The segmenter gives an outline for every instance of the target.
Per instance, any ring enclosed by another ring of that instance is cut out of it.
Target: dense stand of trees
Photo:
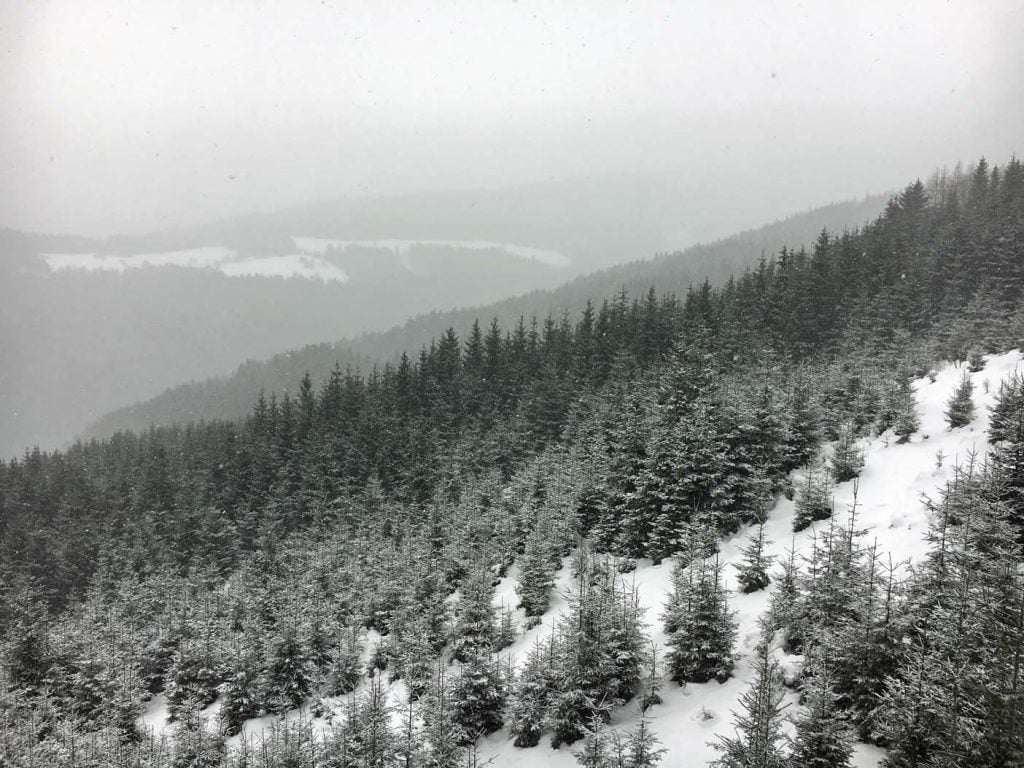
[[[601,727],[616,703],[656,701],[660,683],[635,598],[619,576],[637,558],[676,559],[675,589],[664,619],[671,643],[664,666],[674,684],[727,678],[733,669],[732,619],[715,554],[717,536],[762,520],[775,494],[795,492],[808,521],[832,516],[827,484],[857,476],[859,436],[887,430],[904,440],[916,429],[909,378],[939,356],[967,359],[973,351],[1016,347],[1024,337],[1024,169],[1017,160],[995,169],[982,162],[967,176],[911,185],[863,232],[822,233],[811,250],[785,251],[716,289],[706,282],[682,297],[618,294],[569,317],[475,326],[465,340],[450,331],[413,356],[367,374],[338,370],[318,389],[305,377],[293,396],[260,398],[246,420],[130,433],[0,465],[1,756],[13,764],[98,765],[454,765],[472,761],[477,737],[507,726],[519,746],[585,741],[580,756],[598,766],[611,741]],[[809,659],[801,684],[810,703],[798,729],[795,765],[843,752],[852,733],[888,746],[891,765],[1000,765],[1020,757],[1021,580],[1014,532],[1021,532],[1021,384],[1014,378],[1000,391],[991,468],[968,468],[937,508],[936,554],[903,585],[859,539],[855,510],[818,539],[811,563],[784,562],[781,576],[752,547],[743,570],[745,590],[775,582],[769,625]],[[569,610],[517,670],[500,658],[521,619],[490,604],[494,587],[513,565],[526,624],[546,610],[555,571],[573,555]],[[724,765],[773,764],[776,672],[766,655],[735,739],[723,743]],[[248,717],[309,706],[312,714],[332,712],[340,696],[348,708],[321,739],[300,719],[254,750],[224,745]],[[164,694],[177,736],[169,743],[147,741],[135,722],[144,700]],[[406,685],[409,711],[401,731],[380,681],[386,677]],[[813,463],[823,441],[837,442],[828,465],[805,471],[806,487],[789,488],[791,470]],[[655,764],[659,753],[642,724],[634,749],[638,766]],[[219,700],[219,732],[202,728],[200,711]],[[927,688],[937,698],[926,711],[911,698]],[[754,742],[762,763],[742,762]]]

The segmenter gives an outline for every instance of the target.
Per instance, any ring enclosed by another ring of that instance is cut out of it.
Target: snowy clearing
[[[261,257],[240,257],[236,251],[220,246],[210,246],[191,249],[124,256],[99,255],[94,253],[52,253],[39,255],[53,273],[72,270],[125,272],[126,270],[150,267],[173,266],[196,269],[215,269],[229,276],[250,276],[294,278],[344,283],[348,282],[348,275],[341,269],[319,256],[303,253]]]
[[[498,250],[525,260],[533,260],[552,267],[567,267],[572,263],[570,258],[558,252],[529,246],[478,240],[400,239],[353,240],[317,238],[293,236],[293,241],[297,250],[301,253],[323,255],[329,247],[343,249],[351,246],[377,248],[389,250],[401,257],[407,257],[412,246],[419,245],[430,245],[473,250]]]

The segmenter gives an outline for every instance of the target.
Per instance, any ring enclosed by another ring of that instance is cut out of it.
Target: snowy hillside
[[[949,431],[944,414],[947,403],[965,368],[947,365],[938,372],[933,383],[927,377],[914,383],[922,427],[909,443],[902,445],[885,436],[864,442],[865,465],[857,482],[858,524],[898,561],[917,561],[926,551],[927,514],[922,494],[933,495],[952,477],[953,468],[974,452],[981,454],[987,449],[988,415],[1000,382],[1020,366],[1024,356],[1017,350],[987,359],[984,370],[970,375],[975,386],[976,419],[967,427]],[[738,695],[752,682],[751,660],[759,637],[757,620],[768,608],[770,589],[748,594],[732,593],[731,605],[739,621],[738,660],[733,677],[726,683],[689,684],[684,688],[668,682],[661,693],[665,703],[649,711],[650,724],[667,750],[666,765],[705,765],[718,755],[710,744],[720,734],[729,733]],[[646,611],[651,637],[663,650],[666,639],[659,616],[671,588],[671,562],[654,566],[641,562],[634,575]],[[527,751],[514,748],[505,733],[498,733],[486,740],[485,757],[493,757],[495,766],[523,767],[539,765],[542,757],[546,766],[574,766],[573,748],[550,749],[543,744]],[[794,502],[781,497],[772,509],[765,529],[770,553],[781,559],[792,546],[798,555],[809,554],[816,525],[793,535]],[[746,529],[720,546],[731,588],[735,586],[735,568],[752,531]],[[556,601],[544,624],[523,635],[511,650],[515,656],[524,656],[537,637],[551,630],[554,615],[565,602]],[[853,502],[854,480],[835,487],[834,508],[841,517]],[[883,755],[875,746],[859,745],[855,765],[876,766]],[[627,707],[613,718],[613,724],[628,729],[634,724],[635,712]],[[499,600],[514,601],[514,573],[499,588]],[[800,657],[785,657],[780,648],[775,651],[785,670],[799,664]],[[569,575],[567,567],[560,574],[563,592]],[[945,457],[937,467],[939,454]]]
[[[1018,350],[986,358],[984,369],[970,375],[974,385],[975,418],[969,425],[950,431],[944,413],[953,390],[967,368],[946,364],[933,375],[913,382],[921,428],[908,443],[899,444],[888,434],[862,442],[865,464],[858,479],[837,485],[834,494],[834,510],[844,520],[857,492],[858,526],[903,568],[924,557],[928,524],[925,497],[935,497],[939,489],[952,478],[954,467],[976,453],[980,459],[986,451],[989,410],[1000,382],[1021,366],[1024,355]],[[666,749],[665,765],[705,765],[717,756],[712,746],[719,735],[730,733],[739,695],[750,685],[753,676],[752,659],[759,636],[758,620],[768,608],[771,589],[741,595],[735,587],[735,568],[752,532],[748,527],[720,545],[732,607],[739,624],[737,662],[733,677],[724,684],[714,682],[681,686],[667,681],[661,692],[664,702],[648,711],[648,722]],[[576,745],[553,750],[545,739],[536,748],[516,749],[506,729],[480,740],[480,758],[493,766],[567,768],[576,765]],[[626,580],[635,582],[652,639],[662,651],[667,645],[660,615],[671,589],[672,562],[641,561]],[[765,529],[769,553],[780,559],[792,548],[798,556],[809,555],[814,537],[829,523],[823,521],[793,535],[794,502],[781,496],[772,508]],[[559,616],[566,610],[571,577],[568,557],[556,577],[555,594],[541,624],[521,633],[513,645],[501,653],[518,664],[537,641],[549,636]],[[170,734],[165,698],[158,696],[151,701],[139,724],[157,738]],[[241,733],[227,743],[236,750],[243,738],[254,746],[282,720],[271,715],[247,721]],[[334,715],[340,716],[347,696],[326,701],[335,713],[314,718],[308,707],[290,712],[284,720],[308,719],[314,731],[324,732]],[[516,605],[517,565],[513,565],[494,592],[495,607]],[[859,744],[854,764],[860,768],[878,765],[885,754],[874,746]],[[634,704],[615,711],[611,727],[626,730],[633,727],[638,715]],[[798,669],[803,657],[786,655],[777,641],[773,652],[788,677]],[[387,689],[398,720],[407,698],[403,682],[397,681]],[[212,728],[220,702],[216,702],[203,712]],[[788,692],[789,718],[799,711],[795,693]],[[364,646],[366,655],[379,636],[371,632]],[[520,609],[514,613],[521,629],[526,618]],[[365,678],[356,693],[366,689]],[[799,486],[799,470],[793,480]]]

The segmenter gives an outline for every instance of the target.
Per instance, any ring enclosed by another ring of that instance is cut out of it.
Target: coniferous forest
[[[582,313],[523,318],[508,328],[483,316],[463,339],[452,331],[378,369],[337,369],[321,387],[305,377],[290,394],[261,396],[244,420],[157,427],[0,464],[0,766],[311,766],[479,766],[486,737],[504,730],[516,749],[541,756],[564,744],[590,768],[673,766],[649,724],[672,687],[724,684],[737,674],[737,595],[771,590],[750,686],[738,699],[734,727],[718,729],[718,766],[848,766],[857,741],[883,748],[887,767],[1024,765],[1024,377],[996,381],[987,456],[960,456],[953,481],[929,502],[928,556],[907,569],[897,569],[858,523],[857,508],[833,509],[832,487],[857,478],[864,464],[860,439],[884,434],[903,444],[920,432],[913,383],[947,360],[973,371],[987,354],[1024,347],[1024,164],[1014,159],[909,184],[862,230],[821,233],[811,248],[784,248],[724,282],[695,284],[685,295],[595,295]],[[779,561],[765,554],[764,522],[778,499],[795,500],[794,528],[816,531],[810,556]],[[643,613],[632,576],[640,561],[671,564],[671,590],[660,614]],[[975,396],[966,373],[947,406],[950,430],[971,423]],[[717,555],[723,539],[750,530],[742,565],[728,572]],[[505,653],[518,636],[544,620],[551,630],[518,660]],[[144,726],[155,701],[165,706],[170,728],[160,736]],[[776,649],[802,657],[799,671],[783,673]],[[637,714],[630,731],[608,727],[622,708]],[[268,724],[259,738],[246,738],[242,725],[256,717]],[[652,622],[664,627],[666,647],[650,642]],[[515,590],[502,605],[495,588],[511,579]]]

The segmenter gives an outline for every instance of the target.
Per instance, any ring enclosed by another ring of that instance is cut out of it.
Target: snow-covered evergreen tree
[[[350,702],[345,725],[347,757],[351,765],[368,766],[375,768],[386,768],[392,765],[400,749],[399,741],[393,729],[391,706],[382,679],[379,675],[372,678],[362,696]]]
[[[830,462],[831,475],[835,483],[841,483],[851,480],[858,476],[864,465],[863,451],[857,446],[856,436],[851,425],[845,424],[840,427]]]
[[[536,642],[529,652],[524,666],[517,679],[508,709],[508,726],[510,734],[514,737],[514,745],[518,747],[532,747],[537,745],[542,737],[547,707],[554,685],[554,636],[546,643]]]
[[[423,763],[424,768],[458,768],[462,764],[464,752],[462,745],[475,741],[475,736],[466,733],[462,726],[456,721],[452,704],[451,687],[443,664],[438,664],[433,681],[425,697],[421,711],[424,722],[424,737],[429,749]]]
[[[738,570],[737,579],[740,589],[744,593],[751,593],[766,588],[770,582],[769,570],[775,558],[765,553],[765,547],[773,543],[765,539],[764,528],[764,523],[760,523],[757,527],[755,535],[751,539],[750,543],[743,549],[743,560],[735,566]]]
[[[491,734],[502,727],[508,688],[507,681],[498,661],[482,653],[467,659],[452,684],[449,699],[452,718],[464,733],[463,745],[474,743],[477,738]]]
[[[312,690],[314,679],[306,648],[300,641],[295,626],[286,626],[270,652],[266,680],[268,696],[268,709],[275,712],[283,712],[300,706]]]
[[[804,479],[797,492],[793,525],[794,532],[798,532],[808,527],[811,523],[821,520],[826,520],[832,516],[833,506],[831,490],[829,480],[825,472],[811,463],[807,468],[804,475]]]
[[[955,429],[968,425],[974,417],[973,383],[969,375],[964,372],[958,385],[947,403],[946,419],[950,429]]]
[[[729,609],[727,596],[722,577],[722,567],[717,558],[712,562],[698,560],[688,565],[686,579],[681,576],[674,578],[673,592],[663,614],[669,638],[667,662],[672,680],[681,683],[692,682],[701,683],[715,679],[722,683],[731,676],[734,664],[734,646],[737,629],[735,618]]]
[[[337,640],[328,651],[328,657],[321,687],[321,693],[325,696],[337,696],[349,693],[357,687],[362,675],[363,634],[359,628],[343,628],[338,634]]]
[[[492,601],[494,590],[492,583],[492,574],[489,568],[478,566],[462,581],[461,594],[457,609],[457,616],[452,647],[454,658],[459,661],[464,662],[482,653],[489,652],[495,644],[497,633],[495,618],[495,611]]]
[[[223,736],[207,723],[200,713],[201,707],[196,700],[186,697],[179,703],[173,741],[173,755],[171,761],[172,768],[215,768],[221,764],[225,754],[225,745]]]
[[[646,639],[642,631],[641,614],[636,591],[620,587],[620,576],[613,564],[604,558],[587,557],[584,550],[573,591],[569,597],[569,610],[557,626],[555,684],[547,703],[547,724],[552,732],[552,744],[573,743],[584,735],[588,726],[595,718],[606,719],[613,704],[627,701],[635,695],[639,687],[642,666],[646,661]]]
[[[718,768],[788,768],[788,762],[782,750],[784,735],[782,730],[784,691],[778,666],[769,649],[766,639],[761,640],[754,663],[754,678],[750,686],[740,697],[741,712],[734,712],[734,735],[721,737],[715,748],[723,754],[713,764]]]
[[[959,470],[932,511],[931,553],[910,584],[906,649],[899,669],[889,679],[881,696],[879,721],[883,737],[892,744],[886,764],[892,768],[938,763],[957,768],[1010,766],[1024,759],[1024,724],[1019,716],[1024,687],[1019,675],[1024,654],[1024,578],[1019,567],[1021,554],[1005,509],[998,497],[996,478],[970,464]]]
[[[852,752],[852,735],[843,713],[838,706],[832,678],[822,665],[813,675],[805,679],[803,692],[806,698],[805,709],[796,720],[796,734],[790,759],[790,768],[850,768]]]
[[[526,540],[525,551],[519,560],[520,566],[516,592],[520,600],[520,606],[525,612],[528,618],[528,627],[539,623],[539,618],[547,609],[553,584],[553,572],[551,564],[552,553],[551,548],[550,531],[546,526],[538,525],[532,529]]]
[[[185,701],[189,701],[200,709],[204,708],[215,700],[220,680],[213,649],[213,638],[207,638],[202,641],[187,641],[182,644],[174,655],[172,665],[168,675],[167,698],[169,710],[174,717]]]
[[[899,443],[907,443],[910,438],[920,427],[920,417],[917,410],[916,401],[909,377],[903,376],[900,380],[895,392],[894,408],[895,412],[892,427]]]
[[[246,649],[239,649],[233,661],[234,669],[222,687],[221,692],[219,716],[227,734],[232,736],[239,731],[244,721],[259,715],[265,705],[264,697],[265,685],[262,680],[262,654]]]

